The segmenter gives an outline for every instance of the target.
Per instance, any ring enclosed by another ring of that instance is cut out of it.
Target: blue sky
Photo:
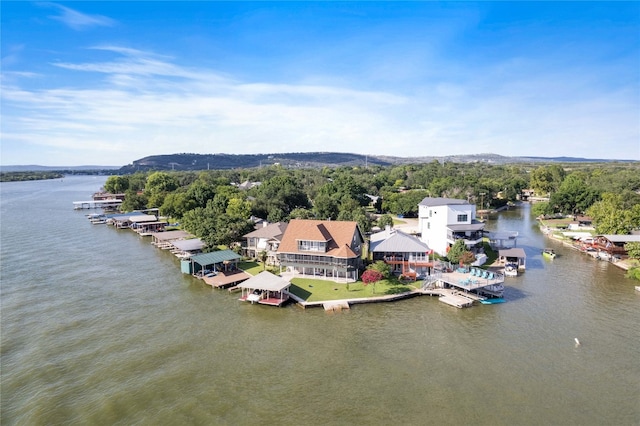
[[[490,153],[512,156],[564,156],[640,160],[640,2],[280,2],[45,2],[1,1],[1,139],[0,164],[83,165],[123,165],[148,155],[179,153],[263,153],[331,151],[406,157]]]

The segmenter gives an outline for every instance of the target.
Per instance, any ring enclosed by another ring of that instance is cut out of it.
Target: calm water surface
[[[221,424],[375,424],[634,425],[640,423],[640,296],[621,270],[549,241],[539,232],[527,206],[491,217],[487,228],[520,231],[519,245],[528,253],[526,273],[507,281],[506,303],[459,310],[427,296],[390,304],[357,305],[347,312],[328,314],[321,309],[276,308],[242,304],[225,291],[214,290],[180,272],[178,260],[131,232],[88,223],[85,213],[72,210],[72,201],[86,199],[103,184],[105,177],[68,177],[63,180],[0,184],[1,266],[1,421],[3,425],[86,424]],[[551,244],[560,255],[550,263],[540,257],[540,248]]]

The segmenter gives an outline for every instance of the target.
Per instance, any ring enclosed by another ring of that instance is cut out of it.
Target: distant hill
[[[151,170],[220,170],[242,168],[252,168],[277,164],[290,168],[308,168],[379,165],[384,166],[427,163],[434,161],[463,163],[482,162],[493,164],[529,163],[542,162],[611,162],[617,160],[590,159],[575,157],[507,157],[496,154],[482,154],[443,156],[407,157],[380,156],[330,152],[308,152],[303,153],[251,154],[195,154],[187,153],[147,156],[121,168],[118,173],[125,174]]]
[[[0,172],[49,171],[59,171],[65,173],[80,173],[84,171],[104,171],[108,173],[129,174],[137,171],[164,170],[194,171],[201,170],[220,170],[252,168],[278,164],[288,168],[310,168],[377,165],[384,166],[427,163],[435,161],[461,163],[476,163],[481,162],[491,164],[537,163],[606,162],[635,162],[631,160],[590,159],[577,157],[511,157],[488,153],[480,154],[442,156],[401,157],[330,152],[300,152],[298,153],[249,154],[202,154],[184,153],[147,156],[124,166],[102,166],[98,165],[70,166],[10,165],[0,167]]]
[[[51,166],[29,165],[8,165],[6,166],[0,166],[0,172],[14,172],[37,171],[66,171],[109,170],[116,170],[122,168],[119,166],[104,166],[96,165],[74,166]]]

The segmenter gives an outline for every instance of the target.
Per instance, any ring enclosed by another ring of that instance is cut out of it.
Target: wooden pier
[[[116,199],[104,199],[100,200],[80,201],[73,201],[74,208],[75,210],[92,209],[100,208],[107,209],[115,209],[119,208],[123,201]]]

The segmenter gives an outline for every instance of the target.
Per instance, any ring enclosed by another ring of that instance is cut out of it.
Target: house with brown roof
[[[307,277],[318,277],[341,281],[353,282],[357,280],[359,275],[359,270],[362,266],[362,250],[364,239],[356,221],[331,221],[294,219],[289,222],[277,251],[281,272],[285,271]]]
[[[242,247],[244,256],[255,259],[259,259],[262,251],[267,253],[266,263],[272,265],[277,265],[277,251],[284,233],[288,224],[283,222],[279,222],[270,224],[265,221],[257,225],[257,229],[243,236],[244,240]]]
[[[628,256],[627,251],[625,248],[625,244],[633,242],[640,243],[640,235],[622,235],[611,234],[607,235],[596,235],[591,246],[603,254],[599,255],[603,258],[622,257]]]

